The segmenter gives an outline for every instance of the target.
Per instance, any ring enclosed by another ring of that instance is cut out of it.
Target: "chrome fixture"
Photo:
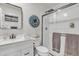
[[[16,38],[16,35],[15,34],[11,34],[10,37],[10,39],[12,39]]]

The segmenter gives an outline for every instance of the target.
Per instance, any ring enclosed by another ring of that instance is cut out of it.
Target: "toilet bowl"
[[[40,56],[48,56],[49,52],[48,54],[48,49],[46,47],[42,46],[38,46],[37,48],[36,46],[37,55]]]
[[[39,46],[41,45],[40,42],[40,38],[37,38],[31,37],[29,38],[33,40],[34,52],[34,56],[48,56],[49,53],[47,52],[49,52],[47,48],[43,46]]]

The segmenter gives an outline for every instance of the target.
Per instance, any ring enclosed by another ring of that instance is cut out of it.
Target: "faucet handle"
[[[10,37],[10,39],[12,39],[16,38],[16,35],[15,34],[11,34]]]

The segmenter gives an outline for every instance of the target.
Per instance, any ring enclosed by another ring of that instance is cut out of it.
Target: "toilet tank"
[[[30,39],[32,39],[34,44],[36,47],[40,45],[41,44],[40,39],[41,38],[30,37]]]

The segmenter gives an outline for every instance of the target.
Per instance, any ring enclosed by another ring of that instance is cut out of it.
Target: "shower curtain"
[[[65,49],[65,56],[79,56],[79,35],[71,34],[66,34]]]
[[[62,34],[58,33],[53,33],[53,42],[52,40],[53,44],[53,51],[58,52],[56,53],[60,53],[60,35]]]
[[[64,33],[66,36],[65,42],[65,46],[64,55],[67,56],[79,56],[79,35],[75,34],[70,34]],[[62,52],[60,50],[61,45],[60,47],[61,41],[60,37],[61,39],[61,34],[63,33],[55,33],[54,31],[52,40],[53,46],[52,44],[53,48],[52,46],[53,50],[54,51],[58,53]]]

